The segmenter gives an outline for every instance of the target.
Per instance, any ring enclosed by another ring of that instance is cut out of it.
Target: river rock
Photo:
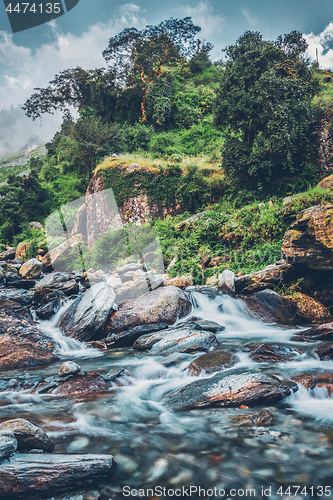
[[[295,381],[297,383],[305,387],[306,388],[313,389],[315,386],[315,379],[313,375],[308,374],[304,373],[300,373],[291,377],[291,379]]]
[[[104,377],[98,374],[91,374],[83,376],[84,375],[78,375],[63,383],[58,385],[55,389],[51,387],[46,392],[53,395],[60,396],[76,397],[87,396],[95,396],[98,394],[108,393],[114,390],[110,384],[104,379]]]
[[[15,249],[12,247],[7,247],[6,250],[0,253],[0,261],[6,261],[11,260],[15,258]]]
[[[197,358],[191,362],[188,369],[192,375],[198,375],[202,370],[209,374],[216,372],[221,371],[234,365],[240,360],[233,352],[224,350],[216,350],[216,351],[203,355]]]
[[[235,296],[235,277],[234,273],[230,270],[225,269],[218,277],[219,280],[218,289],[219,290],[232,296]]]
[[[302,293],[296,293],[289,297],[286,297],[290,302],[297,314],[300,318],[308,323],[313,323],[318,324],[327,323],[332,321],[332,317],[328,309],[322,304],[317,300]]]
[[[47,320],[48,319],[59,311],[60,307],[65,303],[66,299],[65,295],[61,292],[57,290],[50,291],[50,292],[45,294],[40,301],[41,306],[36,309],[36,313],[39,318],[43,320]]]
[[[301,354],[301,351],[286,345],[273,343],[265,343],[253,349],[250,354],[250,358],[259,363],[262,362],[267,362],[272,363],[289,361],[293,359],[297,355]]]
[[[16,419],[10,420],[3,422],[0,426],[0,433],[9,431],[13,433],[18,443],[18,449],[20,450],[41,449],[47,452],[53,453],[54,445],[50,438],[42,429],[38,427],[26,420],[22,418],[18,418]]]
[[[15,258],[19,258],[21,260],[25,260],[27,252],[30,247],[30,243],[28,242],[20,242],[17,247],[16,250],[15,254]]]
[[[11,289],[1,288],[0,291],[0,299],[5,300],[11,300],[16,302],[22,305],[23,306],[29,306],[32,304],[33,300],[34,292],[30,290],[15,289]]]
[[[174,277],[176,278],[166,279],[164,281],[164,286],[173,286],[177,287],[181,289],[185,289],[186,287],[194,285],[193,284],[193,279],[191,275],[187,274],[188,275],[178,276]]]
[[[263,410],[257,413],[252,413],[241,415],[233,415],[228,418],[235,424],[241,427],[248,426],[268,426],[274,424],[275,420],[271,412],[267,410]]]
[[[177,324],[174,328],[182,328],[186,327],[194,329],[201,330],[209,331],[216,334],[216,333],[220,333],[225,330],[225,327],[215,322],[207,320],[205,320],[193,317],[191,317],[178,323]]]
[[[123,285],[122,279],[115,275],[111,275],[107,277],[107,284],[114,288],[116,290],[117,288],[121,288]]]
[[[4,458],[6,458],[13,454],[17,450],[18,446],[18,442],[13,433],[8,432],[8,435],[3,435],[0,430],[0,461]]]
[[[165,399],[166,405],[177,410],[185,410],[197,408],[216,407],[225,407],[245,405],[253,405],[269,401],[274,402],[283,399],[298,390],[297,384],[290,380],[275,376],[251,371],[240,371],[230,374],[218,373],[207,379],[199,379],[184,387],[176,390],[167,395]]]
[[[107,477],[116,465],[111,455],[81,455],[77,454],[73,455],[59,454],[15,454],[10,460],[0,464],[0,494],[7,498],[12,498],[19,494],[33,494],[34,498],[38,498],[38,493],[43,494],[49,490],[59,489],[60,490],[74,488],[79,484],[89,483],[101,477]]]
[[[313,327],[309,329],[300,332],[295,335],[291,338],[292,341],[313,342],[320,340],[333,341],[333,322],[328,323]]]
[[[324,361],[333,360],[333,344],[331,343],[329,344],[325,344],[319,347],[314,351],[315,353],[319,358],[319,359]]]
[[[281,251],[296,264],[302,264],[311,269],[318,269],[333,270],[333,206],[322,207],[318,205],[304,210],[297,215],[296,220],[285,234]]]
[[[38,278],[42,272],[42,266],[41,262],[34,258],[29,260],[20,268],[19,272],[22,277],[27,279],[34,278]]]
[[[116,271],[120,277],[125,274],[129,272],[133,272],[134,273],[138,270],[144,271],[143,270],[143,265],[140,263],[131,263],[120,267],[116,268]]]
[[[74,375],[81,372],[81,367],[77,364],[75,362],[69,361],[65,361],[61,366],[59,372],[59,376],[61,377],[69,375]]]
[[[54,284],[63,283],[69,281],[71,278],[69,273],[59,272],[52,272],[39,281],[35,288],[37,290],[44,288],[49,288],[53,286]]]
[[[264,270],[249,274],[239,277],[235,278],[235,289],[237,294],[242,293],[246,295],[260,290],[272,286],[276,285],[280,282],[286,279],[287,276],[291,274],[293,267],[291,264],[286,261],[282,261],[282,263],[267,266]]]
[[[303,373],[293,376],[292,379],[296,382],[302,385],[308,389],[313,389],[316,387],[326,387],[329,396],[331,397],[333,393],[333,372],[321,372],[317,373],[309,374]]]
[[[242,299],[250,310],[255,316],[268,323],[277,323],[283,325],[291,325],[295,323],[295,313],[291,311],[289,301],[272,290],[264,290],[255,293]]]
[[[143,325],[135,327],[123,332],[117,333],[112,333],[108,335],[107,339],[103,339],[108,348],[119,347],[128,347],[132,346],[135,341],[142,335],[154,332],[165,330],[169,326],[165,323],[156,323],[158,324],[147,325]]]
[[[5,276],[4,272],[2,267],[0,267],[0,282],[2,282],[4,280]]]
[[[67,310],[61,318],[59,324],[60,328],[67,336],[75,338],[82,341],[87,341],[98,335],[102,336],[107,321],[112,311],[117,309],[115,302],[116,295],[113,289],[105,281],[94,285],[79,298],[73,302],[72,306]]]
[[[80,258],[80,251],[79,244],[83,242],[83,238],[82,234],[78,234],[73,236],[43,256],[41,263],[42,263],[43,269],[44,272],[53,268],[57,270],[63,272],[67,270],[66,258],[71,257],[72,264],[76,258]]]
[[[213,333],[187,328],[170,328],[167,330],[151,334],[144,335],[138,338],[133,347],[134,349],[142,351],[149,351],[149,354],[156,355],[166,355],[174,352],[191,353],[198,351],[207,351],[218,345],[218,341],[216,337]]]
[[[117,333],[137,326],[158,323],[162,323],[173,324],[177,319],[186,315],[190,312],[192,307],[191,303],[183,291],[173,286],[167,286],[169,287],[159,288],[136,299],[126,302],[117,312],[113,313],[107,325],[107,331]]]
[[[58,360],[58,357],[54,354],[55,346],[50,337],[42,333],[32,322],[6,310],[0,311],[0,370],[8,370],[45,365]]]

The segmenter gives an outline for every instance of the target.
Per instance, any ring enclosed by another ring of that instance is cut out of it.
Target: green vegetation
[[[305,58],[306,42],[300,33],[293,32],[272,42],[265,41],[259,33],[246,32],[233,45],[226,48],[226,62],[212,62],[209,57],[212,46],[195,38],[201,30],[189,18],[169,20],[142,30],[128,28],[110,39],[103,54],[108,68],[89,70],[80,68],[68,69],[55,76],[47,88],[37,90],[24,105],[25,113],[34,119],[59,110],[63,111],[63,124],[48,145],[46,156],[31,159],[28,166],[0,168],[0,181],[9,181],[0,187],[0,244],[16,244],[20,241],[31,241],[30,253],[47,246],[42,236],[31,232],[27,225],[32,219],[43,223],[49,214],[72,201],[84,196],[93,173],[97,171],[103,179],[105,188],[112,188],[118,205],[135,196],[144,195],[160,217],[146,226],[156,230],[160,238],[166,267],[175,257],[177,261],[170,270],[171,275],[191,272],[197,284],[226,268],[246,272],[259,269],[279,258],[283,234],[299,211],[314,204],[332,203],[331,191],[314,188],[322,176],[317,135],[325,128],[331,130],[333,93],[330,73],[309,65]],[[93,268],[115,259],[117,252],[124,256],[128,249],[119,234],[109,234],[101,238],[93,255],[85,248],[86,260]],[[180,229],[176,226],[196,212],[206,212]],[[71,105],[77,109],[79,117],[75,122],[69,111]],[[282,196],[293,195],[292,202],[282,205]],[[176,216],[162,217],[165,208]],[[18,176],[24,169],[31,171],[27,177]],[[61,241],[60,233],[54,240],[54,245]],[[140,164],[140,168],[129,168],[132,163]]]

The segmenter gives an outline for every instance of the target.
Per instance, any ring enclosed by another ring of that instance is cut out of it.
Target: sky
[[[198,37],[214,44],[212,55],[214,60],[223,58],[222,48],[231,44],[246,30],[259,31],[265,39],[272,40],[293,30],[301,31],[305,35],[309,45],[308,56],[314,60],[318,48],[320,68],[333,70],[333,0],[169,0],[165,2],[149,0],[136,0],[129,2],[114,0],[80,0],[77,6],[63,16],[41,26],[13,34],[5,10],[4,2],[0,1],[0,110],[22,105],[33,92],[35,87],[45,87],[55,74],[65,69],[80,66],[87,69],[106,66],[101,52],[106,48],[109,39],[126,27],[134,26],[140,29],[149,24],[157,24],[170,17],[179,18],[191,16],[194,23],[202,27]],[[49,118],[45,120],[49,136],[59,124],[55,116],[53,124]]]

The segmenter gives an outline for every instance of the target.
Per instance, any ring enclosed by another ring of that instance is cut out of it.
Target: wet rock
[[[8,311],[0,311],[0,370],[10,370],[14,369],[45,365],[58,360],[58,357],[53,353],[55,346],[51,339],[35,327],[32,322],[26,319],[19,319],[15,314]]]
[[[295,335],[291,338],[292,341],[313,342],[320,340],[333,341],[333,322],[328,323],[313,327],[309,329],[300,332]]]
[[[40,261],[34,258],[29,260],[21,267],[19,271],[22,277],[27,279],[34,278],[38,278],[40,275],[42,271],[42,265]]]
[[[218,277],[219,281],[218,286],[218,290],[219,290],[231,296],[235,296],[235,276],[233,272],[229,270],[225,269]]]
[[[0,269],[0,282],[4,280],[5,276],[4,272],[1,266]]]
[[[76,397],[81,396],[95,396],[98,394],[107,393],[113,390],[111,386],[104,378],[104,377],[98,374],[91,374],[89,375],[81,376],[79,375],[60,385],[56,389],[52,389],[46,392],[53,395],[62,396]]]
[[[59,272],[54,272],[47,275],[42,279],[41,279],[34,289],[39,290],[43,288],[49,288],[56,284],[63,283],[68,281],[71,279],[69,273]]]
[[[331,343],[329,344],[325,344],[319,347],[314,351],[315,353],[319,358],[321,360],[325,361],[329,360],[333,360],[333,344]]]
[[[19,258],[21,260],[25,260],[27,252],[30,247],[30,243],[28,242],[20,242],[17,247],[16,250],[15,254],[15,258]]]
[[[112,381],[121,376],[124,375],[125,371],[124,367],[120,369],[112,369],[105,375],[104,376],[104,380],[109,382]]]
[[[286,297],[290,302],[293,308],[301,319],[309,323],[317,323],[315,324],[326,323],[332,321],[332,317],[328,309],[322,304],[317,300],[302,293],[296,293],[292,295],[294,296]]]
[[[203,330],[212,332],[213,333],[220,333],[225,330],[225,327],[215,322],[192,317],[190,318],[189,318],[185,321],[180,322],[173,328],[181,328],[185,327],[192,328],[199,330]]]
[[[37,308],[36,311],[37,316],[41,319],[44,320],[50,319],[50,317],[57,313],[62,305],[65,303],[66,299],[65,295],[59,291],[55,290],[49,292],[42,296],[40,303],[42,304],[41,307]],[[33,297],[35,298],[36,293]]]
[[[135,272],[138,270],[142,270],[143,272],[143,265],[140,263],[131,263],[117,268],[116,271],[120,277],[125,274],[129,272]]]
[[[290,305],[288,300],[282,297],[272,290],[263,290],[243,299],[247,306],[255,316],[268,323],[277,323],[283,325],[291,325],[295,323],[295,313],[290,310]]]
[[[81,372],[81,367],[77,364],[71,361],[67,361],[62,364],[59,371],[59,376],[61,377],[69,375],[75,375]]]
[[[267,362],[272,363],[289,361],[293,359],[297,355],[301,354],[301,351],[286,345],[281,344],[269,343],[264,343],[252,350],[250,354],[250,358],[259,363],[262,362]]]
[[[7,458],[13,454],[17,450],[18,446],[18,442],[15,436],[12,432],[7,431],[7,435],[2,434],[0,430],[0,462],[3,458]]]
[[[298,390],[297,384],[287,379],[280,379],[275,376],[251,371],[239,371],[232,374],[218,373],[208,379],[200,379],[180,389],[174,391],[165,397],[165,401],[166,405],[177,410],[181,410],[210,407],[222,407],[246,405],[253,405],[269,401],[277,401],[286,397]]]
[[[191,311],[192,305],[183,291],[173,286],[167,286],[169,287],[159,288],[140,297],[134,300],[129,301],[122,306],[119,311],[113,313],[107,325],[107,331],[117,333],[137,326],[164,322],[168,324],[173,324],[179,318],[183,317]]]
[[[224,350],[218,350],[211,353],[205,354],[197,358],[191,362],[189,366],[189,370],[192,375],[198,375],[201,371],[205,371],[207,373],[211,373],[221,371],[234,365],[240,360],[233,352]]]
[[[3,422],[0,426],[0,433],[9,431],[13,433],[18,443],[18,449],[20,450],[41,449],[47,452],[52,453],[54,448],[53,442],[50,438],[42,429],[38,427],[26,420],[22,418],[15,419]]]
[[[15,276],[8,276],[8,273],[6,276],[6,282],[5,286],[10,288],[12,287],[16,289],[21,289],[28,290],[34,288],[35,284],[35,281],[31,279],[19,279],[20,274],[14,277]]]
[[[149,354],[158,355],[166,355],[175,352],[186,352],[190,353],[198,351],[207,351],[218,345],[218,341],[215,335],[210,332],[206,332],[188,328],[170,328],[167,330],[151,334],[144,335],[136,340],[133,346],[134,349],[142,351],[149,351]]]
[[[245,426],[267,426],[272,425],[276,422],[271,412],[267,410],[264,410],[254,414],[252,413],[241,415],[233,415],[229,417],[232,422],[237,425],[242,427]]]
[[[286,279],[286,277],[290,275],[293,269],[292,265],[286,261],[282,261],[282,263],[267,266],[264,270],[249,274],[239,277],[235,278],[235,289],[237,294],[242,293],[248,294],[252,293],[261,289],[268,288],[268,285],[273,286]]]
[[[118,308],[115,302],[116,295],[113,289],[104,281],[93,286],[78,299],[74,301],[72,305],[64,314],[61,318],[59,323],[60,329],[64,332],[66,336],[72,337],[82,341],[87,341],[98,335],[102,337],[106,324],[111,313]]]
[[[156,323],[158,324],[146,325],[142,325],[135,327],[123,332],[109,334],[105,342],[108,347],[127,347],[132,346],[135,341],[141,336],[145,334],[165,330],[169,326],[165,323]]]
[[[32,304],[33,300],[34,292],[20,289],[9,289],[3,288],[1,289],[0,290],[0,299],[7,301],[9,300],[18,303],[23,306],[29,306]]]
[[[51,490],[76,488],[77,484],[88,483],[102,477],[107,477],[116,465],[111,455],[76,455],[54,454],[50,455],[46,454],[39,455],[25,454],[15,454],[10,460],[0,464],[0,495],[11,498],[15,495],[26,493],[33,493],[36,499],[39,492],[43,493]]]
[[[303,373],[302,373],[291,377],[291,379],[295,381],[297,383],[307,388],[313,389],[315,386],[315,381],[314,376],[309,374]]]
[[[318,205],[304,210],[297,215],[296,220],[291,226],[290,230],[285,233],[282,248],[283,253],[297,264],[302,264],[311,269],[320,269],[333,270],[333,227],[332,223],[333,211],[333,206],[322,207]]]
[[[7,247],[5,251],[0,253],[0,261],[6,261],[11,260],[15,258],[15,249],[12,247]]]
[[[211,286],[218,286],[219,282],[218,276],[214,275],[206,279],[206,283],[204,284]]]

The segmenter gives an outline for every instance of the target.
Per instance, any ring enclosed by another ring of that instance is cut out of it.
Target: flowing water
[[[324,386],[310,390],[300,387],[298,392],[274,405],[259,406],[250,409],[222,408],[174,412],[163,406],[163,396],[170,391],[183,386],[199,378],[213,376],[202,373],[196,377],[188,374],[189,363],[201,354],[178,354],[156,357],[129,349],[118,349],[105,352],[87,348],[83,343],[63,337],[56,325],[63,308],[51,320],[40,322],[39,328],[58,342],[61,361],[72,360],[80,364],[82,370],[104,374],[111,368],[123,367],[127,370],[110,395],[91,399],[78,398],[72,399],[17,392],[0,393],[1,418],[23,417],[40,425],[52,438],[57,453],[108,453],[114,455],[118,467],[110,479],[99,482],[93,489],[98,490],[103,500],[144,497],[157,498],[160,492],[150,489],[160,486],[171,490],[163,497],[194,498],[239,498],[250,496],[254,498],[288,498],[310,498],[329,497],[329,487],[333,486],[332,462],[333,456],[333,400]],[[333,372],[333,361],[319,361],[313,353],[315,344],[303,344],[289,341],[295,330],[268,325],[253,318],[242,301],[223,295],[209,295],[198,292],[190,292],[193,308],[191,314],[224,325],[225,330],[217,335],[221,348],[236,351],[240,361],[232,370],[239,367],[256,367],[269,373],[282,374],[288,377],[304,372]],[[292,346],[302,351],[292,361],[274,364],[256,363],[249,358],[249,345],[264,342],[278,342]],[[276,423],[268,427],[238,427],[230,421],[230,416],[265,409],[272,412]],[[57,363],[45,368],[9,373],[11,377],[26,375],[54,375],[60,367]],[[87,488],[79,491],[60,498],[82,499]]]

